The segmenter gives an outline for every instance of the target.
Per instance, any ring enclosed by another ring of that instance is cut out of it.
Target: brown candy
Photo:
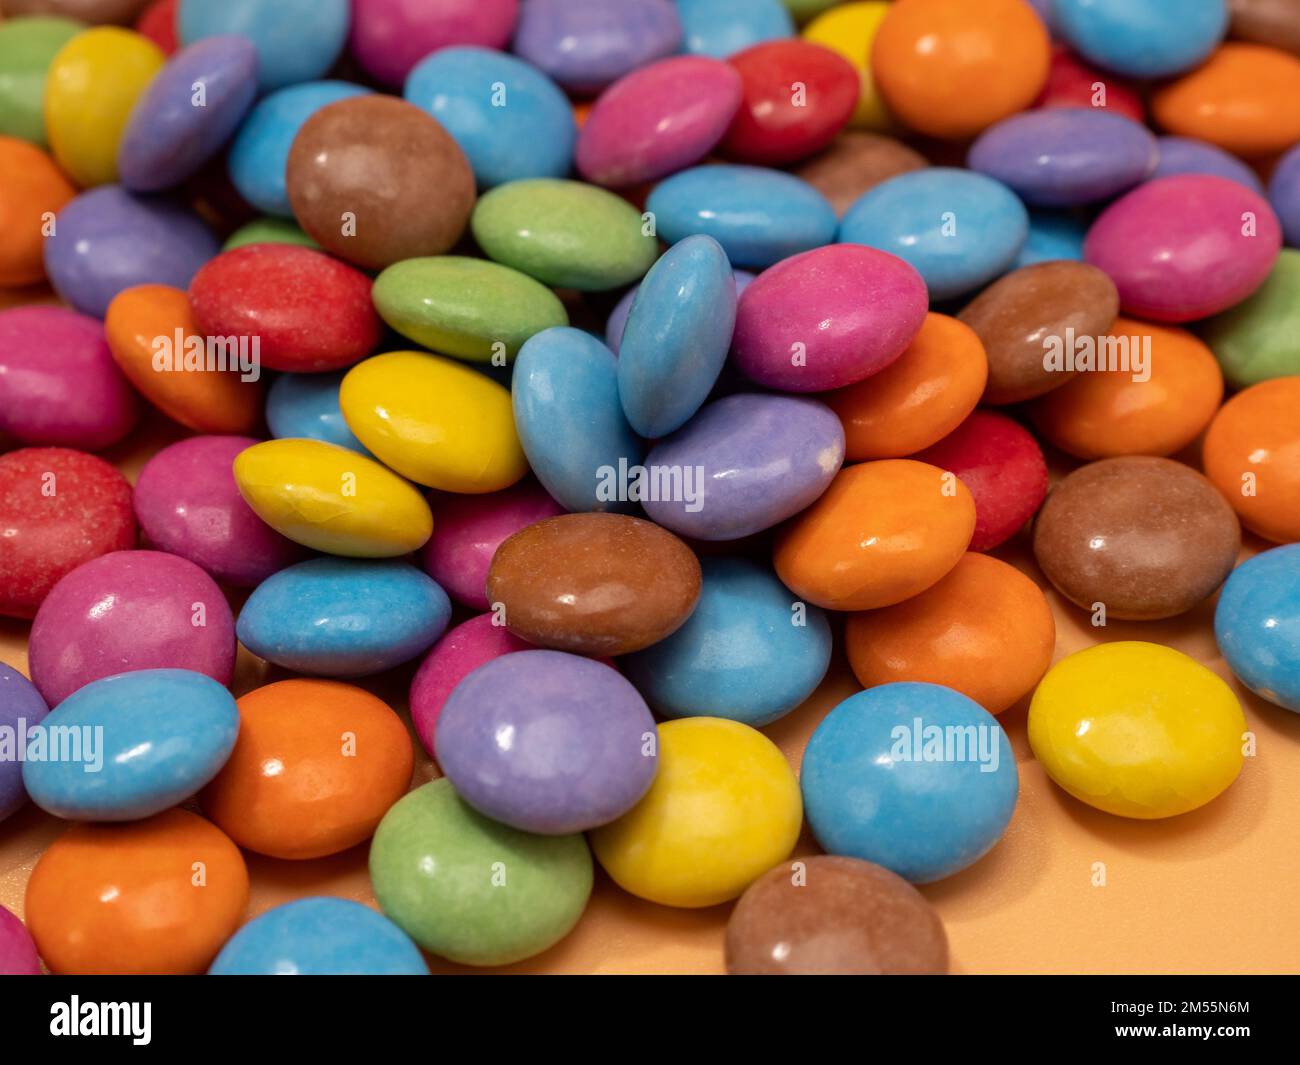
[[[675,536],[649,521],[616,514],[586,513],[556,516],[529,526],[502,542],[492,561],[487,578],[487,598],[492,605],[503,604],[507,629],[533,644],[576,653],[603,656],[628,654],[662,640],[683,624],[694,609],[701,589],[701,568],[695,554]]]
[[[1229,34],[1235,39],[1276,47],[1300,56],[1300,4],[1295,0],[1230,0],[1231,20]]]
[[[364,268],[380,269],[400,260],[443,254],[453,247],[463,232],[475,203],[475,181],[468,161],[458,144],[435,119],[413,104],[393,97],[375,94],[341,100],[319,110],[306,121],[292,143],[286,170],[287,189],[292,209],[302,228],[325,249]]]
[[[795,170],[795,174],[811,184],[829,200],[837,215],[842,217],[851,205],[864,193],[886,180],[907,172],[924,168],[929,164],[922,155],[892,137],[865,131],[846,131],[841,133],[828,149]]]
[[[918,975],[947,973],[948,945],[943,923],[929,902],[906,880],[875,864],[847,857],[816,856],[781,864],[754,882],[739,900],[728,923],[725,942],[727,971],[734,975]]]
[[[1044,358],[1052,352],[1049,342],[1058,342],[1069,353],[1078,342],[1090,337],[1093,344],[1108,332],[1120,312],[1116,286],[1104,272],[1088,264],[1071,261],[1054,261],[1030,265],[1012,272],[988,287],[956,316],[976,332],[987,351],[989,370],[984,402],[996,404],[1014,403],[1044,395],[1068,381],[1074,373],[1047,366]]]
[[[3,0],[0,5],[4,15],[9,18],[32,15],[68,17],[89,24],[131,24],[149,0]]]
[[[1128,456],[1091,463],[1071,473],[1054,488],[1035,521],[1033,547],[1039,565],[1061,594],[1084,609],[1093,610],[1101,603],[1110,617],[1131,620],[1154,620],[1180,615],[1212,595],[1234,567],[1241,543],[1240,525],[1230,506],[1206,478],[1188,466],[1166,458]]]

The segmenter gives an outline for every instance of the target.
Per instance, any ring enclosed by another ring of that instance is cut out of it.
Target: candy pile
[[[1261,0],[439,0],[15,0],[0,27],[0,387],[0,613],[29,633],[26,672],[0,664],[0,820],[30,801],[68,825],[31,869],[22,922],[0,907],[0,972],[427,973],[426,953],[473,966],[500,966],[545,952],[581,921],[598,867],[624,892],[672,908],[736,903],[725,936],[731,972],[946,972],[944,925],[917,885],[953,876],[997,846],[1018,804],[1017,754],[996,715],[1025,704],[1032,756],[1073,799],[1122,818],[1171,818],[1215,800],[1243,771],[1250,729],[1237,686],[1169,646],[1107,636],[1107,624],[1180,617],[1218,594],[1213,636],[1239,684],[1269,704],[1300,713],[1300,7]],[[375,909],[313,896],[247,918],[250,855],[303,863],[367,845]],[[826,679],[837,643],[862,688],[823,717],[795,768],[762,730],[799,708]],[[1055,618],[1072,610],[1095,629],[1093,647],[1059,657]],[[372,693],[380,674],[410,687],[409,712]]]

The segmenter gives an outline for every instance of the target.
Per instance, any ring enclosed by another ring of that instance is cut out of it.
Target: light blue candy
[[[1027,240],[1012,265],[1013,270],[1040,262],[1064,260],[1083,261],[1083,247],[1089,225],[1086,219],[1073,213],[1046,211],[1031,211],[1029,215],[1029,232]]]
[[[625,327],[640,286],[638,282],[622,296],[607,320],[604,338],[606,344],[614,354],[618,354]],[[756,275],[742,270],[733,270],[736,287],[737,301],[750,283],[755,280]]]
[[[647,210],[654,215],[657,234],[670,245],[696,233],[717,239],[734,266],[764,268],[781,260],[833,242],[838,221],[830,202],[811,185],[794,175],[768,168],[736,165],[708,165],[685,170],[660,183],[647,199]]]
[[[45,810],[63,818],[86,821],[124,821],[149,817],[187,799],[217,775],[234,748],[239,728],[239,715],[234,698],[223,686],[202,673],[178,669],[152,669],[124,673],[91,682],[67,697],[40,722],[47,737],[46,758],[54,754],[54,736],[61,736],[59,760],[27,760],[23,767],[23,780],[30,797]],[[75,740],[80,748],[69,748],[68,743]]]
[[[736,287],[731,265],[719,242],[708,236],[689,236],[669,249],[651,268],[642,281],[623,332],[618,359],[618,387],[623,409],[632,428],[645,438],[662,437],[683,425],[704,403],[719,376],[731,344],[736,312]]]
[[[228,172],[238,192],[250,203],[265,213],[283,217],[292,217],[285,179],[285,172],[292,143],[302,126],[312,114],[330,103],[368,93],[365,87],[339,81],[320,81],[296,85],[271,93],[254,106],[234,140],[228,158]]]
[[[1189,70],[1207,58],[1224,36],[1229,22],[1226,0],[1052,0],[1052,21],[1056,32],[1087,59],[1113,72],[1137,78],[1163,78]]]
[[[1018,773],[1010,742],[995,718],[968,697],[940,685],[907,682],[884,685],[853,695],[837,706],[815,730],[802,757],[801,782],[805,812],[816,839],[828,853],[876,862],[915,883],[927,883],[955,874],[984,856],[1003,836],[1018,799]]]
[[[641,462],[645,446],[629,426],[619,399],[617,359],[599,339],[584,331],[569,327],[552,327],[533,336],[521,348],[514,365],[512,400],[517,431],[529,464],[547,491],[569,512],[630,511],[636,504],[625,500],[599,498],[602,470],[618,470],[620,462],[629,468]]]
[[[1220,649],[1233,673],[1252,691],[1261,698],[1292,711],[1300,712],[1300,544],[1291,544],[1267,550],[1235,568],[1221,591],[1215,614],[1215,635]]]
[[[577,129],[572,106],[560,88],[532,65],[500,51],[468,46],[443,49],[425,58],[408,75],[403,96],[430,114],[446,128],[467,155],[479,187],[485,189],[519,179],[566,176],[571,168]]]
[[[357,677],[379,672],[405,662],[427,649],[444,631],[451,616],[450,600],[440,586],[423,572],[404,561],[333,558],[317,558],[283,569],[260,584],[248,599],[238,619],[236,631],[240,642],[261,658],[297,672],[332,677]]]
[[[1006,272],[1028,238],[1028,212],[1013,192],[997,180],[971,171],[952,168],[928,168],[896,176],[863,194],[850,208],[841,222],[839,242],[867,245],[896,255],[915,267],[926,282],[932,300],[946,300],[971,292]]]
[[[743,558],[710,557],[702,559],[703,582],[698,604],[688,621],[672,635],[647,649],[620,659],[624,672],[658,713],[671,718],[698,716],[722,717],[761,728],[798,707],[820,685],[829,665],[832,643],[830,626],[822,610],[799,601],[768,568]]]
[[[795,30],[789,11],[780,0],[677,0],[676,4],[684,34],[684,52],[723,59],[761,42],[794,36]]]
[[[310,374],[284,373],[277,377],[267,393],[266,418],[272,435],[277,438],[303,438],[320,440],[351,449],[365,455],[370,454],[348,427],[343,417],[339,402],[339,389],[345,370],[334,373]]]
[[[209,975],[300,975],[317,976],[340,975],[428,975],[428,968],[417,946],[388,918],[361,904],[344,899],[328,897],[310,897],[292,901],[269,910],[240,928],[227,942],[209,969]]]

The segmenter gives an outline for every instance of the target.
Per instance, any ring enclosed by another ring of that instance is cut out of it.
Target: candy
[[[348,46],[351,54],[367,72],[384,84],[399,87],[421,60],[432,54],[446,55],[454,45],[482,46],[482,50],[505,48],[514,29],[519,7],[518,0],[443,0],[435,5],[413,4],[400,0],[353,0]]]
[[[42,281],[45,276],[42,252],[49,219],[74,197],[75,190],[47,155],[38,148],[14,138],[0,135],[0,287],[17,287]]]
[[[650,450],[645,464],[662,488],[664,477],[680,470],[681,490],[658,491],[653,499],[643,496],[643,506],[652,520],[682,535],[710,541],[740,539],[776,525],[806,508],[823,494],[839,470],[844,456],[844,434],[836,416],[822,404],[810,398],[740,393],[706,405],[688,424]]]
[[[1241,772],[1247,724],[1236,696],[1222,679],[1195,660],[1168,647],[1136,640],[1101,644],[1073,654],[1052,668],[1039,686],[1029,709],[1028,728],[1030,746],[1051,779],[1079,801],[1117,816],[1147,819],[1175,816],[1200,807],[1224,791]]]
[[[258,443],[254,438],[231,436],[195,436],[165,447],[146,463],[138,478],[132,502],[143,532],[153,546],[197,564],[218,581],[241,587],[254,587],[278,571],[304,558],[302,549],[264,524],[240,496],[232,471],[232,461],[243,450]]]
[[[304,438],[320,440],[356,451],[362,454],[369,454],[345,423],[339,402],[339,392],[344,372],[327,374],[279,374],[267,394],[265,416],[272,435],[278,438]]]
[[[148,669],[106,677],[79,688],[55,707],[43,723],[47,736],[98,737],[91,745],[85,740],[58,756],[48,750],[44,759],[29,758],[23,766],[23,781],[32,800],[43,809],[65,819],[87,821],[134,821],[157,814],[185,800],[215,776],[233,749],[240,723],[234,700],[224,687],[203,674],[181,669]]]
[[[744,558],[715,557],[702,559],[702,585],[699,603],[686,624],[664,640],[621,661],[626,673],[658,713],[668,717],[718,717],[757,727],[768,725],[798,707],[819,686],[830,664],[831,630],[823,611],[798,603],[770,570]]]
[[[607,319],[605,333],[605,341],[613,354],[618,354],[623,334],[640,286],[635,284],[622,296]],[[754,279],[755,275],[746,271],[733,270],[732,275],[735,282],[737,299]],[[723,374],[725,377],[726,369],[724,364]]]
[[[1249,299],[1203,325],[1202,335],[1213,350],[1230,385],[1239,389],[1270,379],[1300,374],[1300,349],[1294,341],[1300,330],[1300,251],[1284,248],[1266,281]]]
[[[697,717],[658,725],[659,771],[646,796],[622,818],[591,833],[591,846],[601,866],[621,888],[639,897],[665,905],[688,908],[710,907],[737,897],[759,876],[789,855],[799,835],[802,819],[798,782],[781,752],[764,734],[738,722],[710,717]]]
[[[800,165],[794,172],[823,194],[831,204],[837,216],[842,217],[863,194],[883,182],[900,174],[924,168],[928,165],[924,157],[910,147],[890,137],[864,131],[842,131],[827,150]]]
[[[1300,426],[1295,415],[1300,406],[1300,374],[1263,381],[1233,396],[1217,413],[1204,439],[1203,452],[1205,474],[1229,502],[1247,529],[1278,544],[1300,541]]]
[[[1293,54],[1300,55],[1300,11],[1287,0],[1229,0],[1231,18],[1230,35],[1235,38],[1285,49]]]
[[[382,558],[403,555],[424,545],[432,531],[432,517],[427,504],[416,489],[380,464],[349,449],[316,440],[289,439],[264,442],[239,453],[234,463],[234,475],[241,494],[260,518],[277,531],[300,544],[329,553],[362,558]]]
[[[693,54],[724,58],[760,42],[792,36],[794,32],[793,20],[780,0],[678,0],[677,7],[684,34],[684,51]]]
[[[623,410],[633,430],[647,438],[659,438],[681,427],[707,399],[725,363],[732,339],[736,306],[735,281],[725,251],[711,236],[691,236],[674,245],[651,267],[640,286],[621,337],[617,368],[618,390]]]
[[[48,713],[48,707],[33,684],[15,669],[0,661],[0,728],[15,738],[27,735],[29,730],[40,724]],[[5,757],[0,759],[0,822],[23,807],[27,798],[23,780],[23,763],[17,760],[16,751],[7,751]],[[8,913],[0,907],[0,975],[5,974],[4,921]]]
[[[0,26],[0,135],[19,138],[41,147],[47,143],[43,112],[43,99],[48,69],[54,57],[68,41],[84,28],[75,19],[52,16],[14,17],[11,13]]]
[[[292,679],[255,689],[238,700],[239,735],[229,761],[201,795],[204,812],[242,848],[279,858],[301,860],[338,853],[369,838],[385,813],[407,790],[413,766],[413,746],[402,720],[380,699],[354,686],[328,680]]]
[[[1098,65],[1125,75],[1140,78],[1162,78],[1191,69],[1207,58],[1219,43],[1227,28],[1228,16],[1225,0],[1147,0],[1139,6],[1123,0],[1053,0],[1052,14],[1055,28],[1076,50]]]
[[[891,254],[856,245],[838,244],[803,253],[776,264],[748,286],[738,303],[733,348],[733,362],[744,375],[766,387],[795,392],[814,392],[847,386],[879,372],[901,355],[924,322],[928,305],[925,282],[911,265]]]
[[[940,975],[948,972],[948,941],[938,913],[910,883],[878,865],[849,858],[818,854],[775,867],[749,887],[735,907],[726,927],[726,971],[733,975]]]
[[[1108,76],[1084,61],[1064,45],[1055,45],[1052,50],[1047,82],[1035,104],[1035,108],[1092,108],[1141,123],[1145,121],[1145,108],[1142,98],[1133,84],[1125,79]],[[1053,0],[1042,0],[1038,6],[1050,5]]]
[[[980,860],[1001,839],[1014,812],[1018,793],[1018,770],[1009,740],[995,719],[965,695],[934,684],[893,683],[853,695],[833,709],[815,730],[804,753],[800,777],[807,819],[817,840],[828,853],[874,862],[914,883],[928,883],[950,876]]]
[[[374,455],[396,472],[415,482],[445,491],[480,494],[506,489],[524,476],[528,467],[512,421],[511,398],[506,389],[481,373],[456,361],[416,352],[390,352],[363,361],[346,374],[340,388],[340,406],[348,426]]]
[[[149,0],[136,18],[134,26],[136,31],[152,40],[168,57],[172,55],[179,49],[179,42],[177,22],[177,11],[180,0]]]
[[[801,35],[807,40],[835,51],[853,65],[859,77],[860,91],[851,122],[853,126],[874,129],[888,129],[892,123],[875,83],[871,67],[872,44],[881,22],[889,10],[889,5],[878,0],[863,2],[820,4],[821,8],[831,8],[813,17]],[[806,8],[808,0],[800,0]]]
[[[1165,458],[1129,456],[1103,460],[1078,469],[1054,486],[1035,524],[1033,546],[1039,566],[1064,597],[1101,618],[1148,620],[1172,617],[1190,610],[1213,594],[1234,567],[1241,542],[1239,525],[1230,508],[1208,480],[1192,469]]]
[[[658,184],[647,200],[646,209],[654,218],[659,237],[672,245],[698,233],[716,239],[734,266],[764,268],[786,258],[833,242],[838,219],[825,197],[803,180],[781,171],[758,167],[714,165],[685,170]]]
[[[0,560],[0,615],[31,619],[55,583],[83,563],[107,553],[129,549],[135,545],[136,529],[131,507],[131,488],[122,476],[104,460],[73,450],[52,447],[14,450],[0,456]]]
[[[71,827],[45,850],[33,869],[26,890],[25,910],[29,930],[49,970],[62,974],[196,974],[203,971],[239,924],[248,899],[248,873],[238,848],[215,826],[186,810],[172,809],[143,821],[126,824],[81,824]]]
[[[445,778],[421,786],[393,805],[376,831],[370,854],[370,874],[377,900],[384,913],[425,949],[462,964],[488,966],[503,965],[536,955],[565,937],[581,917],[591,891],[593,875],[590,854],[582,835],[536,836],[485,819],[460,799]]]
[[[991,714],[1000,714],[1032,691],[1050,665],[1055,645],[1055,622],[1046,597],[1035,582],[1015,568],[995,558],[973,552],[966,554],[946,576],[921,594],[896,605],[850,616],[844,633],[848,656],[856,677],[866,689],[897,682],[922,682],[950,687],[978,703]]]
[[[645,648],[675,632],[691,614],[699,597],[701,577],[699,562],[687,546],[670,533],[649,522],[618,514],[570,514],[544,520],[515,533],[500,546],[489,569],[486,595],[494,610],[501,609],[509,631],[532,643],[580,654],[622,655]]]
[[[1300,145],[1286,154],[1279,162],[1270,181],[1269,188],[1270,201],[1282,224],[1287,243],[1293,247],[1300,247]]]
[[[423,109],[446,128],[466,154],[480,188],[490,188],[523,178],[564,178],[571,168],[577,133],[573,110],[566,96],[548,77],[527,63],[506,54],[479,47],[451,47],[427,56],[414,67],[405,83],[404,98]]]
[[[863,610],[888,606],[921,593],[949,572],[965,553],[975,527],[976,511],[972,493],[951,474],[924,463],[908,460],[881,460],[848,467],[838,474],[824,494],[777,537],[774,555],[776,573],[797,596],[824,608],[839,610]]]
[[[1224,585],[1215,611],[1215,639],[1232,672],[1252,691],[1269,702],[1300,713],[1300,545],[1293,544],[1268,550],[1237,567]]]
[[[236,631],[240,642],[256,655],[294,672],[337,677],[355,677],[380,672],[422,654],[442,633],[450,619],[451,605],[445,593],[429,576],[402,560],[319,558],[295,564],[267,578],[255,590],[241,610]]]
[[[208,970],[209,975],[225,976],[342,975],[403,976],[429,975],[428,967],[417,947],[395,924],[368,907],[344,898],[306,897],[277,906],[244,925],[227,942]]]
[[[935,167],[899,175],[866,192],[848,211],[841,222],[838,239],[844,243],[865,245],[895,254],[919,271],[933,300],[947,300],[980,287],[1004,273],[1021,249],[1028,235],[1028,215],[1018,198],[1000,182],[973,171]]]
[[[0,976],[8,976],[41,975],[40,962],[34,942],[21,922],[4,907],[0,907]]]
[[[262,243],[282,243],[314,248],[319,248],[318,244],[305,234],[296,223],[286,219],[267,217],[261,217],[238,228],[226,240],[222,246],[222,251],[228,251],[251,244]]]
[[[1256,172],[1236,157],[1209,143],[1191,138],[1172,136],[1165,136],[1157,140],[1159,158],[1155,171],[1150,175],[1154,179],[1173,176],[1180,174],[1209,174],[1237,181],[1257,193],[1262,191],[1262,185]]]
[[[1083,249],[1089,222],[1076,212],[1029,211],[1029,236],[1012,265],[1013,269],[1048,261],[1061,260],[1082,261],[1084,254]]]

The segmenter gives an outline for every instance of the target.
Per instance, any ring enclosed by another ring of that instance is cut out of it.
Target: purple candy
[[[186,289],[195,272],[219,251],[218,240],[195,212],[164,198],[136,196],[119,185],[105,185],[82,192],[56,215],[54,235],[45,238],[44,261],[49,280],[60,296],[79,310],[102,319],[111,300],[124,289],[151,282]]]
[[[624,330],[640,285],[636,284],[630,289],[620,299],[607,320],[605,335],[607,345],[614,354],[618,354]],[[739,270],[733,270],[737,298],[755,278],[754,274]]]
[[[1157,167],[1151,176],[1151,180],[1183,174],[1203,174],[1214,175],[1238,182],[1258,193],[1263,193],[1263,185],[1255,171],[1231,154],[1207,142],[1185,137],[1165,136],[1157,140],[1159,155]]]
[[[639,801],[651,784],[657,769],[654,719],[640,694],[617,670],[593,660],[552,650],[530,650],[501,655],[473,671],[450,693],[436,724],[436,744],[440,766],[462,798],[486,816],[525,831],[555,836],[583,831],[615,820]]]
[[[21,921],[4,907],[0,905],[0,976],[41,975],[40,964],[35,944]]]
[[[125,437],[137,421],[138,405],[133,391],[114,362],[100,321],[70,309],[51,305],[28,305],[0,311],[0,430],[29,445],[65,447],[93,451],[108,447]]]
[[[1272,205],[1280,218],[1287,245],[1300,248],[1300,144],[1283,156],[1273,173],[1268,192]]]
[[[26,734],[26,730],[39,723],[49,711],[47,705],[33,684],[19,672],[0,661],[0,733],[12,734],[15,743],[22,742],[17,738]],[[25,804],[27,796],[22,777],[22,762],[15,757],[16,751],[0,758],[0,822]],[[0,975],[5,974],[5,947],[4,910],[0,908]]]
[[[206,674],[222,684],[230,683],[236,651],[234,623],[229,605],[216,583],[193,562],[150,549],[113,552],[85,563],[68,573],[54,586],[37,611],[30,633],[29,658],[33,681],[48,704],[54,706],[86,683],[123,672],[160,668],[188,669]]]
[[[205,569],[214,579],[240,587],[253,587],[277,571],[307,558],[306,550],[273,530],[258,517],[240,495],[231,468],[236,455],[260,441],[242,436],[193,436],[159,451],[141,470],[133,496],[136,516],[149,541],[159,549],[184,558]]]
[[[117,162],[122,185],[135,191],[150,192],[173,187],[191,176],[216,155],[238,127],[256,97],[257,57],[255,45],[245,37],[229,35],[205,38],[177,52],[150,83],[132,111],[120,145]],[[201,101],[196,98],[201,85],[203,94]]]

